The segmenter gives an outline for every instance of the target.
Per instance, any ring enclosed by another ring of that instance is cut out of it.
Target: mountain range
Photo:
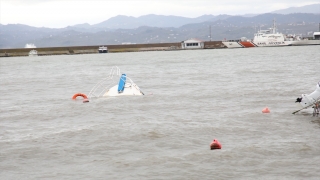
[[[269,13],[272,13],[285,14],[298,13],[296,12],[303,13],[310,13],[319,14],[320,12],[320,2],[319,4],[305,5],[307,6],[297,7],[292,7],[284,9],[273,11]]]
[[[97,24],[91,25],[87,23],[70,26],[63,28],[40,28],[19,24],[0,25],[0,49],[11,48],[23,48],[26,44],[31,43],[39,47],[76,46],[99,45],[108,45],[128,43],[135,43],[139,44],[146,43],[155,43],[178,42],[193,38],[203,39],[204,41],[230,39],[238,39],[242,37],[252,38],[254,33],[261,28],[265,29],[271,27],[274,19],[280,32],[288,34],[299,34],[303,36],[312,36],[313,31],[319,31],[320,11],[320,4],[316,4],[295,8],[291,8],[275,11],[270,13],[255,15],[240,15],[236,16],[226,15],[205,15],[195,18],[189,18],[177,16],[168,16],[149,14],[137,18],[129,16],[119,15]]]

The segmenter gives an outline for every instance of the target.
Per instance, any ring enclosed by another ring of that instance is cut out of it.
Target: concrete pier
[[[162,51],[183,50],[181,47],[181,41],[176,43],[168,43],[146,44],[136,44],[114,45],[109,45],[87,46],[78,46],[60,47],[56,47],[34,48],[28,48],[6,49],[0,49],[0,57],[9,57],[24,56],[28,56],[31,49],[37,50],[38,56],[57,55],[65,55],[88,54],[92,54],[99,53],[98,49],[100,46],[104,46],[108,48],[108,53],[130,52],[153,51]],[[208,41],[204,43],[204,49],[212,49],[225,48],[221,41]]]

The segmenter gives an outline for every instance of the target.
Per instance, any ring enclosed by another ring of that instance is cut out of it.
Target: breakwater
[[[113,45],[107,45],[85,46],[78,46],[58,47],[54,47],[32,48],[27,48],[5,49],[0,49],[0,57],[7,57],[24,56],[28,56],[31,49],[37,50],[38,56],[55,55],[64,55],[87,54],[92,54],[99,53],[98,49],[100,46],[104,46],[108,48],[108,53],[130,52],[151,51],[160,51],[181,50],[185,50],[182,48],[181,41],[176,43],[166,43],[144,44],[135,44]],[[225,48],[221,41],[205,41],[204,44],[203,49],[212,49]]]

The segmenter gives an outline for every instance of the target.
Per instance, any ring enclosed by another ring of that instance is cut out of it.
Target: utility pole
[[[209,26],[210,36],[210,42],[212,40],[211,31],[211,25]]]

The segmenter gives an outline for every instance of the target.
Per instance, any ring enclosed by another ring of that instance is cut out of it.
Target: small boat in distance
[[[29,53],[29,56],[38,56],[38,54],[37,50],[33,50],[35,49],[31,50]]]
[[[100,46],[98,50],[100,54],[101,53],[108,53],[108,51],[107,47],[101,46]]]

